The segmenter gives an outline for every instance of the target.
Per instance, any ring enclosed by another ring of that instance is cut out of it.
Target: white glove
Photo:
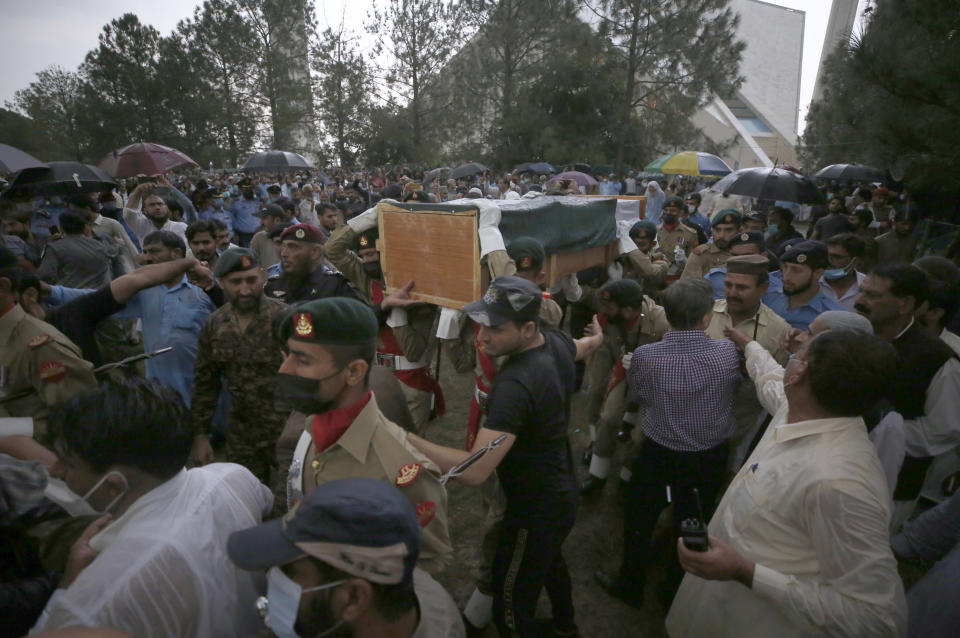
[[[632,352],[627,352],[622,356],[621,361],[622,365],[625,370],[629,370],[632,358]]]
[[[408,317],[406,309],[399,307],[393,307],[386,321],[386,323],[389,327],[394,328],[400,327],[408,325]]]
[[[377,226],[378,220],[378,211],[376,206],[375,206],[350,219],[346,222],[355,233],[361,233]]]
[[[544,194],[541,192],[531,190],[524,194],[521,198],[524,199],[533,199],[538,197],[542,197]]]
[[[494,251],[499,250],[505,250],[505,244],[498,227],[501,220],[501,212],[499,207],[491,201],[483,200],[473,200],[479,211],[478,232],[481,250],[481,258]]]
[[[453,339],[458,338],[465,318],[464,313],[459,310],[443,307],[441,309],[436,336],[440,339]]]
[[[621,255],[626,254],[638,249],[634,241],[630,238],[629,231],[631,229],[634,222],[627,220],[619,220],[617,226],[617,233],[619,244],[619,250]]]
[[[562,293],[566,300],[570,302],[578,301],[582,295],[582,289],[578,281],[576,273],[571,273],[560,278],[554,283],[553,290]]]
[[[607,271],[610,280],[615,281],[619,280],[623,278],[623,271],[622,267],[618,262],[614,261],[608,266]]]

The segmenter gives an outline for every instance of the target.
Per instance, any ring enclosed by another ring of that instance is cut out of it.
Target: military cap
[[[357,249],[373,248],[376,249],[376,241],[379,237],[379,229],[375,227],[358,234],[357,239]]]
[[[755,275],[759,277],[767,274],[769,269],[770,260],[766,257],[762,255],[743,255],[729,257],[726,263],[726,268],[728,273]]]
[[[632,279],[622,279],[608,282],[601,287],[599,291],[599,295],[601,300],[609,301],[621,307],[641,308],[643,301],[643,290],[641,285],[636,281]]]
[[[237,184],[239,188],[244,189],[248,189],[252,188],[252,183],[250,179],[245,177],[240,180]]]
[[[683,199],[677,196],[671,196],[666,198],[662,206],[662,208],[672,207],[671,206],[683,209],[684,205]]]
[[[737,245],[753,244],[760,247],[762,251],[765,247],[765,242],[763,234],[759,231],[753,230],[751,231],[743,231],[734,236],[729,243],[730,248]]]
[[[545,251],[541,243],[533,237],[520,237],[513,240],[507,248],[507,253],[515,262],[518,271],[538,271],[541,269],[545,259]]]
[[[523,322],[535,320],[538,316],[543,296],[540,288],[528,280],[514,276],[503,276],[495,279],[481,299],[464,306],[463,312],[476,322],[485,326],[496,326],[511,321]]]
[[[257,217],[268,217],[284,218],[285,214],[283,210],[279,205],[272,203],[268,203],[261,206],[259,210],[252,214]]]
[[[641,232],[644,233],[643,238],[652,239],[656,236],[657,230],[656,226],[652,221],[644,219],[645,220],[640,220],[633,224],[629,232],[630,238],[636,238],[641,237]]]
[[[414,511],[409,502],[394,485],[376,479],[355,477],[329,482],[314,489],[290,510],[286,515],[231,534],[227,544],[228,555],[239,568],[252,571],[286,564],[307,554],[348,574],[376,583],[394,585],[403,583],[412,586],[413,574],[420,548],[421,529]]]
[[[752,211],[743,215],[743,221],[754,221],[762,223],[765,225],[767,224],[767,220],[765,215],[758,211]]]
[[[275,239],[282,236],[282,235],[285,230],[293,225],[289,222],[279,224],[269,232],[268,237],[271,239]]]
[[[740,226],[742,217],[740,212],[734,209],[724,209],[715,214],[711,221],[711,228],[719,224],[732,224],[736,226]]]
[[[812,269],[826,268],[828,264],[828,251],[825,243],[813,240],[805,240],[797,243],[788,248],[780,258],[781,262],[795,263],[808,266]]]
[[[324,238],[320,230],[311,224],[295,224],[285,229],[281,235],[281,241],[294,240],[320,244],[324,243]]]
[[[243,271],[260,266],[254,252],[247,248],[236,247],[228,250],[220,255],[213,269],[214,275],[219,278],[234,272]]]
[[[282,192],[282,188],[278,185],[276,184],[272,184],[266,188],[267,193],[276,192]]]
[[[369,306],[355,299],[344,297],[329,297],[299,304],[288,310],[279,325],[278,335],[283,342],[293,339],[321,344],[340,345],[354,345],[367,344],[376,340],[379,329],[376,317]]]

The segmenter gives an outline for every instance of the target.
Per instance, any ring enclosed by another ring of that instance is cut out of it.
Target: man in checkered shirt
[[[645,437],[640,455],[634,462],[633,479],[625,488],[623,558],[618,575],[598,571],[596,577],[606,591],[635,607],[642,606],[646,567],[651,557],[651,535],[660,512],[671,499],[674,504],[673,522],[676,530],[683,519],[699,517],[693,489],[698,489],[703,507],[704,522],[709,521],[723,476],[728,450],[727,440],[737,428],[731,407],[735,390],[741,379],[739,355],[734,344],[727,340],[712,340],[704,333],[711,317],[713,302],[713,287],[706,279],[680,279],[667,289],[663,304],[671,327],[660,342],[640,346],[627,362],[631,390],[644,409],[643,430]],[[675,544],[670,543],[671,553],[666,581],[657,589],[662,601],[667,607],[684,575],[676,557]]]

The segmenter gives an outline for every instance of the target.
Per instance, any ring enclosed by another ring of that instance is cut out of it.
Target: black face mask
[[[342,370],[336,372],[321,379],[314,379],[281,373],[277,374],[277,383],[278,395],[290,405],[296,411],[307,415],[320,414],[330,411],[335,407],[337,398],[330,400],[323,400],[318,397],[319,384],[339,374]]]
[[[673,214],[663,214],[662,219],[663,223],[671,225],[677,222],[677,215]]]
[[[380,279],[382,276],[382,272],[381,265],[379,261],[375,262],[364,262],[362,265],[364,271],[367,276],[376,279]]]

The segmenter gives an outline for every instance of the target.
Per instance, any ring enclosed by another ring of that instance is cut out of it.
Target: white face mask
[[[312,588],[302,589],[301,585],[290,579],[279,567],[273,566],[267,572],[268,589],[266,597],[261,597],[256,601],[257,609],[264,617],[266,626],[279,638],[300,638],[294,629],[296,622],[302,594],[336,587],[348,581],[346,580],[336,581]],[[336,624],[319,634],[314,638],[320,638],[327,635],[337,629],[344,621],[340,620]]]
[[[118,471],[111,471],[106,474],[82,497],[71,490],[62,480],[51,477],[48,478],[47,486],[44,491],[44,495],[50,500],[63,508],[71,517],[86,516],[98,516],[109,512],[126,493],[128,488],[128,483],[124,475]],[[88,499],[106,480],[111,474],[117,474],[122,478],[125,486],[122,492],[111,501],[103,511],[98,511],[89,504]]]

